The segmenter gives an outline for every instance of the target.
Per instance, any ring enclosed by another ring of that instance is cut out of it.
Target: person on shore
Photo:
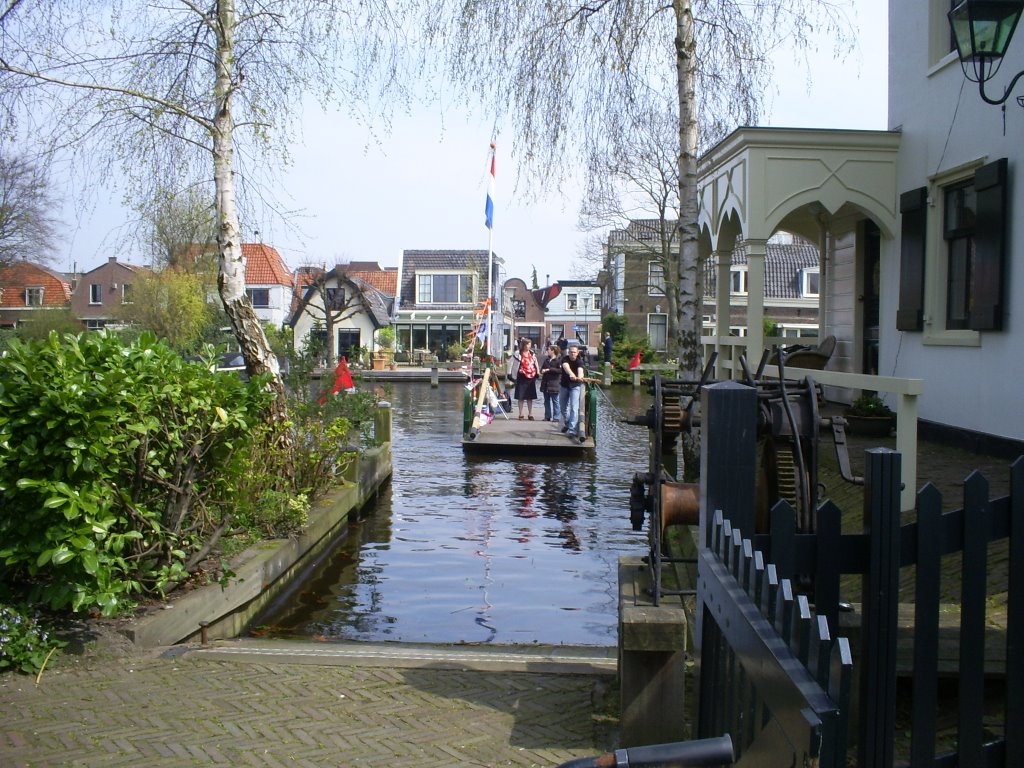
[[[537,381],[539,370],[537,359],[532,350],[532,341],[526,337],[520,340],[518,351],[513,354],[512,367],[509,374],[515,381],[514,397],[517,402],[519,420],[524,419],[524,405],[526,406],[527,418],[533,421],[532,410],[533,402],[537,397]],[[515,374],[511,373],[514,368]]]
[[[604,336],[603,347],[604,345],[604,363],[611,363],[612,359],[613,340],[610,333],[606,332]]]
[[[579,411],[583,380],[585,373],[584,365],[580,357],[580,346],[572,343],[568,348],[567,355],[562,359],[559,399],[560,412],[563,418],[563,424],[561,431],[571,438],[576,438],[578,434]]]
[[[557,345],[560,351],[560,354],[564,356],[566,354],[568,345],[568,341],[562,333],[557,340]]]
[[[557,344],[551,344],[548,348],[546,357],[541,366],[541,389],[543,394],[545,412],[544,421],[559,421],[560,417],[559,396],[561,385],[561,355]]]

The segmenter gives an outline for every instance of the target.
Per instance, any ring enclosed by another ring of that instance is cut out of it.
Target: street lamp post
[[[947,16],[957,48],[958,54],[966,79],[979,84],[979,94],[986,103],[999,106],[1005,102],[1019,79],[1024,75],[1024,71],[1015,75],[1001,97],[997,98],[990,97],[985,91],[985,82],[992,78],[1000,67],[1016,27],[1024,10],[1024,0],[964,0],[949,12]],[[1024,97],[1020,97],[1017,102],[1024,106]]]

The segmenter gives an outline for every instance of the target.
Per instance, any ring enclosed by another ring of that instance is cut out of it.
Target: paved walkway
[[[614,653],[547,653],[523,648],[509,654],[458,648],[440,649],[356,645],[333,651],[321,644],[248,641],[194,649],[176,649],[160,657],[128,657],[98,661],[65,659],[55,670],[45,670],[38,687],[29,675],[0,676],[0,766],[25,766],[553,766],[576,757],[602,753],[613,747],[615,710]]]

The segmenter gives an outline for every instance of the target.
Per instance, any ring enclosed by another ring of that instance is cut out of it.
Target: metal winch
[[[745,376],[743,382],[757,390],[757,422],[756,533],[768,533],[771,508],[785,499],[797,513],[797,533],[812,533],[816,527],[816,512],[821,494],[818,476],[821,427],[831,427],[841,475],[848,482],[862,483],[864,479],[852,476],[846,447],[845,420],[838,416],[824,419],[818,414],[823,392],[810,376],[799,382],[785,381],[784,352],[779,353],[780,380],[765,380],[762,375],[769,353],[764,356],[756,374],[752,376],[741,358]],[[633,475],[630,499],[630,519],[634,530],[642,530],[645,518],[648,522],[649,555],[646,559],[651,568],[655,605],[664,594],[692,594],[693,590],[667,590],[662,587],[662,566],[670,562],[693,562],[692,558],[668,557],[664,551],[665,532],[673,525],[698,525],[700,508],[700,484],[677,482],[675,468],[679,436],[700,424],[699,402],[701,388],[715,382],[709,376],[715,362],[713,355],[698,382],[653,377],[649,388],[654,400],[645,415],[629,422],[648,427],[650,447],[649,471]]]

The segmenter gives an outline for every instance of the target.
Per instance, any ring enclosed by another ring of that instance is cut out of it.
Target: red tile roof
[[[388,297],[395,297],[397,290],[397,283],[398,275],[397,268],[373,271],[353,270],[346,270],[347,275],[364,281]]]
[[[243,243],[242,248],[246,263],[246,274],[245,281],[247,285],[282,285],[290,287],[294,284],[291,274],[280,255],[275,248],[264,244],[251,244]]]
[[[49,269],[27,262],[18,262],[0,270],[0,308],[17,309],[26,307],[25,300],[25,287],[40,287],[44,288],[43,299],[43,307],[64,307],[70,302],[71,288],[69,283]]]

